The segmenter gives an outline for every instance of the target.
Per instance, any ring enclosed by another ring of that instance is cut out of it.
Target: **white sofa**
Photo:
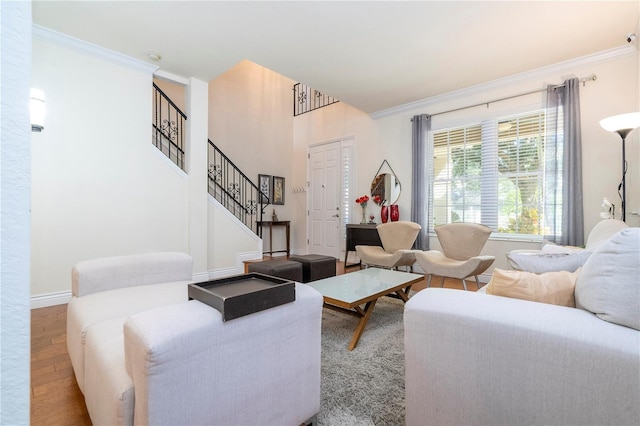
[[[296,283],[296,301],[225,322],[218,311],[195,300],[188,301],[187,284],[192,282],[192,259],[184,253],[152,253],[148,254],[87,260],[75,265],[72,272],[72,296],[67,313],[68,350],[79,387],[83,393],[93,425],[200,425],[301,424],[312,420],[320,409],[320,336],[322,296],[310,287]]]
[[[640,425],[640,268],[640,228],[628,228],[617,233],[595,250],[579,272],[575,289],[576,308],[449,289],[426,289],[413,296],[405,306],[406,425]]]

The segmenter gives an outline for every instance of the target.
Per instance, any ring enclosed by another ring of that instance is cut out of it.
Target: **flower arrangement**
[[[373,198],[373,200],[376,204],[380,205],[381,203],[381,197],[379,195],[375,195]]]
[[[363,209],[366,208],[369,198],[367,195],[363,195],[355,200],[356,202],[356,203],[360,204]]]
[[[355,200],[362,208],[362,217],[361,224],[365,224],[367,223],[366,218],[366,207],[369,200],[369,198],[367,195],[363,195]]]

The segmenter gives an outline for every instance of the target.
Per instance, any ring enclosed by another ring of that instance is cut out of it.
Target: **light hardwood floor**
[[[67,304],[31,310],[31,425],[63,425],[67,426],[92,425],[86,409],[83,396],[77,385],[68,354],[66,344],[66,320]]]
[[[66,342],[66,322],[67,304],[31,310],[31,425],[58,425],[71,426],[92,425],[84,403],[84,398],[77,385],[67,351]],[[349,267],[345,272],[344,262],[337,262],[337,274],[359,270],[358,266]],[[462,289],[462,284],[457,280],[446,279],[444,287]],[[422,290],[425,284],[414,286],[413,290]],[[438,286],[440,278],[434,277],[433,283]],[[469,283],[470,290],[475,290],[475,284]]]

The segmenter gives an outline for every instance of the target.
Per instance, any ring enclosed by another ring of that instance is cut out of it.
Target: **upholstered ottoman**
[[[291,280],[298,282],[303,282],[303,265],[298,262],[286,260],[275,259],[261,262],[251,263],[248,266],[248,272],[255,272]]]
[[[336,276],[336,259],[332,257],[328,256],[313,254],[307,255],[298,255],[290,256],[289,259],[298,262],[302,265],[303,284],[325,278]]]

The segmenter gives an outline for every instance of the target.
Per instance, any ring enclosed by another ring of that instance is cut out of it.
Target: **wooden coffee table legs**
[[[366,303],[364,310],[363,310],[358,307],[357,310],[360,315],[360,320],[355,330],[351,340],[348,346],[348,350],[351,351],[355,348],[372,313],[376,303],[377,299]]]
[[[351,309],[333,305],[325,302],[324,307],[340,312],[360,318],[348,347],[348,351],[352,351],[356,346],[372,313],[376,303],[377,299],[375,299],[366,303],[364,309],[359,306],[355,306]]]
[[[409,298],[409,294],[411,287],[411,285],[403,289],[399,289],[401,290],[396,291],[397,296],[405,303],[407,302]]]
[[[338,306],[325,302],[324,305],[327,308],[355,316],[360,318],[348,347],[348,351],[352,351],[356,347],[363,332],[371,316],[378,298],[365,302],[364,309],[359,305],[352,306],[348,309],[344,307]],[[405,288],[389,293],[390,294],[395,293],[405,304],[408,300],[408,296],[411,286],[411,284]]]

